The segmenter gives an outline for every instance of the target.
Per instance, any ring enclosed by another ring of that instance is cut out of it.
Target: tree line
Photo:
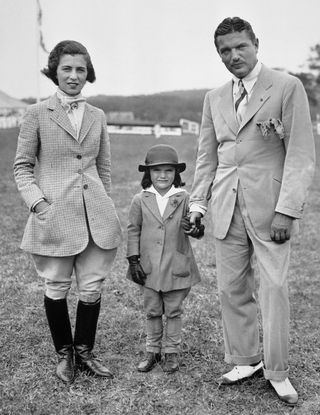
[[[178,122],[180,118],[184,118],[194,121],[200,122],[204,97],[208,89],[196,89],[189,90],[165,92],[147,95],[125,96],[115,96],[99,95],[88,98],[88,102],[104,110],[104,112],[132,112],[137,120],[156,122]],[[316,44],[314,47],[310,48],[310,55],[306,64],[306,70],[298,73],[290,73],[299,78],[303,84],[307,93],[310,106],[312,120],[316,119],[317,114],[320,114],[320,44]],[[31,98],[23,100],[28,103],[33,103],[36,99]]]
[[[137,119],[159,122],[176,122],[181,118],[186,118],[190,120],[200,122],[201,118],[203,102],[207,89],[201,89],[199,90],[192,90],[165,92],[156,94],[124,97],[116,96],[107,96],[101,95],[89,98],[89,102],[101,108],[106,112],[115,111],[132,111]],[[289,72],[293,75],[299,78],[304,86],[309,100],[311,116],[314,121],[318,113],[320,115],[320,44],[316,44],[315,46],[310,48],[310,55],[307,61],[305,70],[297,73]]]

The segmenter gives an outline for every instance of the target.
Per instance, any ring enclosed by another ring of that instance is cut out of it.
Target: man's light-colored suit
[[[102,249],[115,249],[121,241],[121,229],[113,202],[108,194],[111,189],[110,154],[110,145],[104,112],[86,103],[78,141],[66,112],[55,95],[47,100],[29,107],[20,131],[14,168],[15,178],[20,192],[29,209],[38,200],[43,197],[49,202],[50,206],[40,213],[31,212],[25,229],[21,247],[25,250],[34,254],[59,257],[74,255],[84,250],[89,243],[88,225],[94,242]]]
[[[306,94],[300,80],[285,73],[269,69],[263,66],[259,74],[240,126],[234,112],[232,81],[217,89],[208,92],[205,98],[194,182],[190,201],[206,207],[211,199],[214,233],[216,239],[218,280],[222,309],[227,362],[237,364],[252,364],[259,360],[259,341],[255,301],[252,291],[250,256],[254,250],[257,260],[257,268],[260,275],[260,298],[263,318],[265,371],[266,378],[283,379],[287,376],[287,339],[289,311],[287,295],[286,274],[289,260],[290,242],[279,246],[270,240],[271,221],[277,212],[299,219],[302,215],[308,189],[312,181],[315,155],[312,127]],[[245,247],[245,253],[235,240],[242,232]],[[276,130],[270,120],[281,127]]]

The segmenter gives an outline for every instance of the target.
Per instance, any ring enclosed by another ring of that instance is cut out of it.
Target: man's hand
[[[140,264],[140,259],[138,255],[133,255],[129,257],[128,256],[129,267],[131,276],[133,281],[138,284],[141,285],[145,285],[146,275],[141,265]]]
[[[273,241],[280,244],[285,242],[290,239],[291,234],[292,224],[293,218],[289,216],[276,212],[271,225],[271,229],[270,236]]]

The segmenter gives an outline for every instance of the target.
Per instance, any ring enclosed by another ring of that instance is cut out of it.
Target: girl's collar
[[[181,192],[185,192],[185,190],[179,187],[177,188],[172,185],[171,187],[166,194],[162,196],[154,187],[152,184],[149,188],[145,189],[142,190],[145,191],[155,194],[155,195],[163,198],[172,196],[173,195]]]

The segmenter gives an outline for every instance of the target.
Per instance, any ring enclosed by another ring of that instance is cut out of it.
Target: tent
[[[0,128],[10,128],[19,126],[21,122],[24,113],[28,105],[24,102],[17,99],[13,98],[6,94],[2,91],[0,91]]]
[[[24,102],[17,99],[13,98],[6,94],[2,91],[0,91],[0,110],[6,109],[11,110],[15,109],[19,109],[27,107],[28,104],[27,104]]]

